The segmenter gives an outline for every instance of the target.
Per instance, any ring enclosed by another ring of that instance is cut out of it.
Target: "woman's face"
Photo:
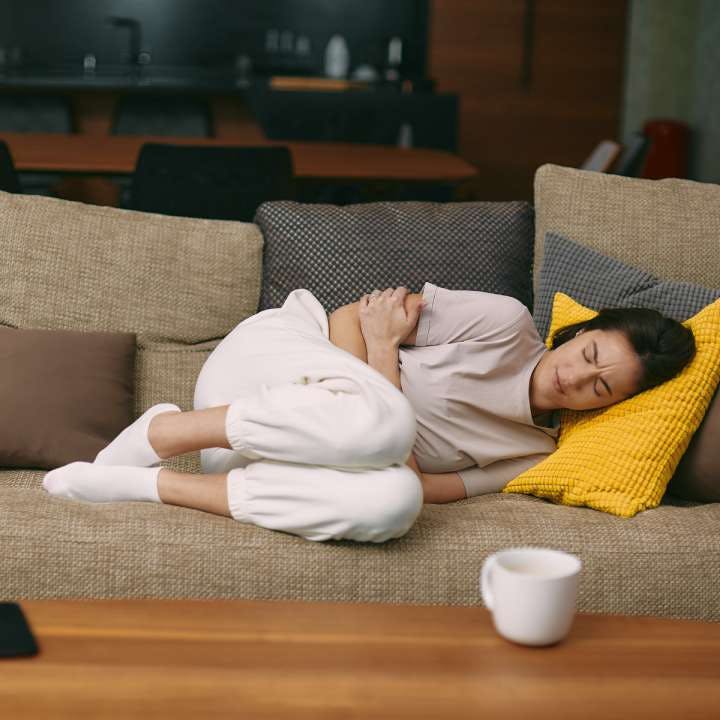
[[[578,410],[586,410],[604,407],[626,399],[636,393],[642,370],[641,361],[623,332],[606,330],[583,331],[557,348],[544,354],[534,372],[531,382],[531,403],[541,410],[564,408]],[[532,397],[534,391],[535,397],[534,403]]]

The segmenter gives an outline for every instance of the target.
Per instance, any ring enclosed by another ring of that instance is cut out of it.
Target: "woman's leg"
[[[227,486],[227,474],[214,474],[200,475],[176,472],[164,468],[159,471],[157,482],[158,495],[163,503],[196,509],[215,514],[231,517],[228,501]]]
[[[381,469],[347,470],[263,461],[258,461],[241,468],[231,469],[227,475],[227,490],[230,513],[235,520],[254,524],[269,529],[291,533],[313,541],[338,540],[346,539],[362,542],[381,542],[407,534],[423,508],[423,490],[417,475],[407,465],[393,465]]]
[[[262,384],[251,393],[234,399],[227,408],[225,431],[228,444],[241,457],[248,460],[269,460],[286,463],[299,463],[339,468],[362,469],[378,468],[405,463],[415,442],[416,432],[416,418],[410,403],[400,391],[378,373],[376,378],[358,376],[344,368],[335,368],[327,372],[312,371],[299,382],[270,385]]]
[[[267,461],[258,461],[222,474],[206,475],[183,474],[159,467],[104,466],[86,462],[75,462],[46,473],[42,486],[52,495],[68,499],[93,502],[153,501],[205,511],[269,529],[291,533],[313,541],[346,539],[365,542],[381,542],[404,535],[414,523],[423,506],[423,490],[419,480],[410,467],[397,465],[376,469],[353,471]]]
[[[148,439],[155,451],[162,460],[182,454],[206,448],[219,447],[230,449],[225,429],[225,422],[229,404],[205,409],[176,413],[162,413],[152,418],[148,428]]]
[[[121,465],[142,467],[159,466],[162,460],[199,449],[212,448],[222,448],[230,452],[224,427],[228,405],[183,413],[178,406],[171,403],[161,403],[151,407],[118,435],[112,442],[101,450],[94,459],[94,463],[100,465]]]
[[[414,444],[416,428],[415,416],[407,399],[383,378],[378,382],[352,378],[347,372],[336,370],[335,377],[307,378],[308,383],[287,383],[271,386],[264,384],[248,395],[236,399],[231,404],[191,411],[163,413],[152,417],[146,437],[161,460],[206,447],[232,449],[248,460],[262,459],[343,468],[380,468],[405,462]]]
[[[411,527],[422,510],[423,490],[415,473],[406,466],[392,466],[377,470],[354,471],[266,462],[255,462],[242,469],[236,469],[224,474],[200,475],[188,474],[162,469],[158,477],[158,493],[162,502],[222,515],[270,529],[292,533],[314,541],[349,539],[357,541],[381,542],[404,535]]]

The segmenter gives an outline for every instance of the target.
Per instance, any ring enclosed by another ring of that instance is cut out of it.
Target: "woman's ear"
[[[582,329],[578,330],[575,335],[576,336],[584,332],[585,329],[583,327]]]

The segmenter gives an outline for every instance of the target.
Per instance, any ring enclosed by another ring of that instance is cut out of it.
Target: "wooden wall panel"
[[[596,4],[586,0],[536,0],[531,82],[528,87],[522,86],[523,31],[527,0],[434,0],[431,5],[429,74],[438,82],[438,91],[458,93],[461,97],[460,124],[460,154],[479,168],[478,178],[465,188],[465,197],[484,199],[532,199],[532,182],[536,168],[547,161],[578,167],[601,139],[619,139],[627,7],[627,0],[604,0]]]

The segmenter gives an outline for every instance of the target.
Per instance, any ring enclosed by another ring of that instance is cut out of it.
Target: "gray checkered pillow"
[[[626,264],[573,241],[555,232],[546,232],[544,244],[544,254],[534,311],[534,320],[541,338],[546,338],[550,325],[554,293],[563,292],[582,304],[596,310],[606,307],[641,307],[654,309],[678,321],[683,321],[691,317],[720,296],[720,289],[713,290],[688,282],[664,280],[638,268]]]
[[[328,312],[359,299],[362,294],[387,287],[405,286],[412,292],[419,292],[426,281],[450,289],[479,290],[512,296],[532,308],[533,209],[523,201],[443,203],[421,202],[380,202],[344,206],[272,201],[261,205],[254,219],[264,234],[263,277],[259,310],[281,306],[292,289],[306,288],[314,294]]]

